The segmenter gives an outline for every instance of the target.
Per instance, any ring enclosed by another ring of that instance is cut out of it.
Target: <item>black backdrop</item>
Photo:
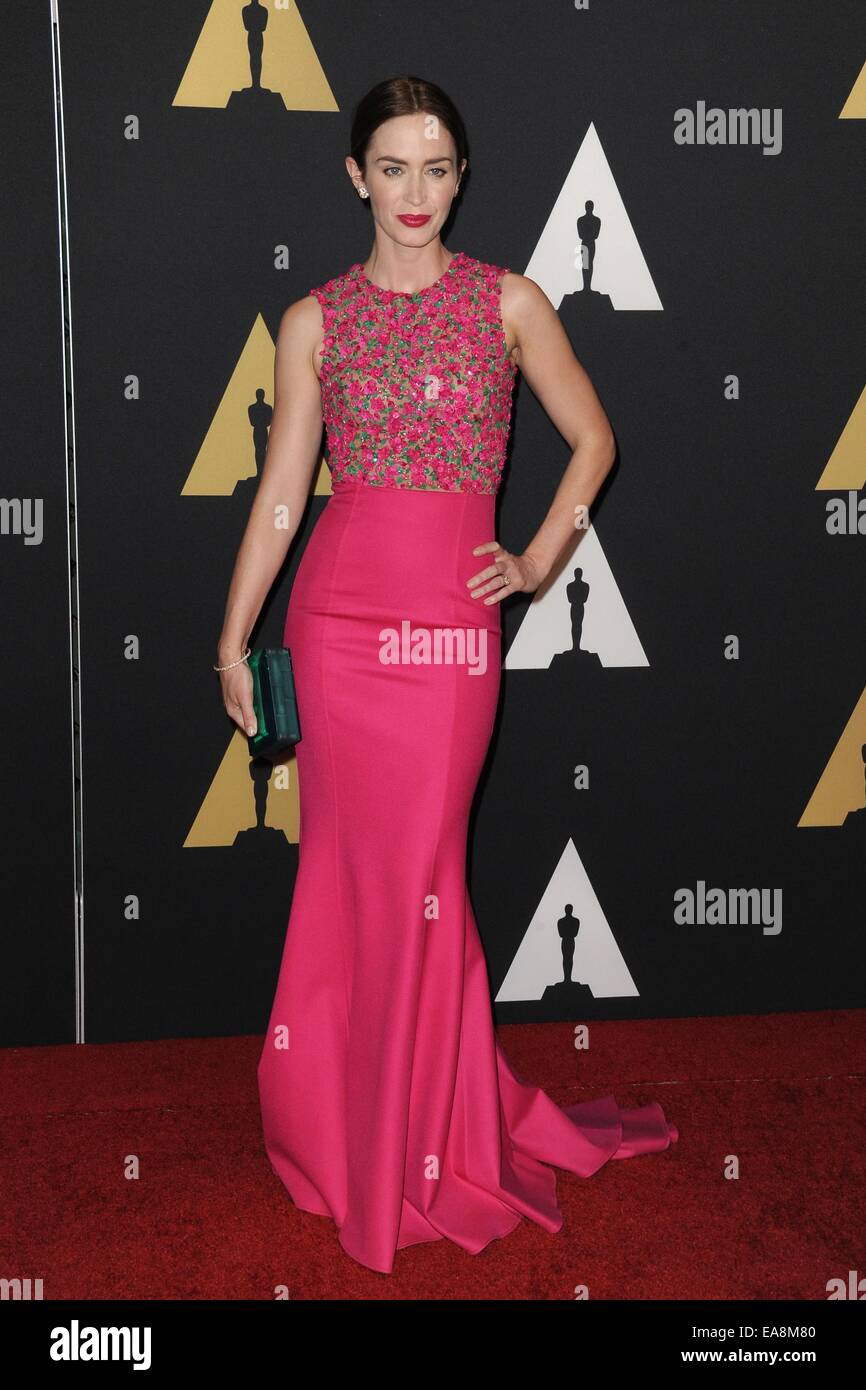
[[[297,789],[291,760],[258,828],[248,760],[222,709],[212,669],[230,572],[256,484],[247,409],[259,385],[273,401],[273,340],[285,305],[368,254],[373,228],[343,169],[353,103],[381,77],[409,71],[443,84],[468,122],[472,174],[445,245],[531,275],[551,296],[613,422],[620,454],[593,514],[597,548],[584,630],[602,634],[602,655],[549,664],[568,600],[517,595],[503,607],[506,660],[499,718],[472,820],[470,887],[501,1021],[776,1011],[862,1005],[866,706],[863,533],[830,534],[828,504],[864,505],[864,190],[866,14],[857,0],[755,0],[499,4],[270,4],[263,83],[274,95],[251,101],[239,5],[219,0],[59,0],[59,73],[54,72],[49,0],[19,12],[7,46],[4,233],[4,498],[44,498],[42,544],[3,530],[4,900],[3,1042],[26,1044],[261,1032],[271,1003],[297,862]],[[521,380],[498,521],[502,544],[519,551],[534,535],[569,457],[567,447]],[[758,142],[680,143],[675,113],[701,105],[781,113],[781,149],[767,155]],[[700,887],[777,893],[776,923],[680,920],[677,895]],[[83,879],[73,867],[70,609],[78,608],[81,644]],[[329,487],[323,463],[301,530],[252,640],[278,643],[293,573]],[[603,219],[592,294],[561,295],[581,285],[568,253],[587,197]],[[574,988],[556,989],[557,921],[569,901],[582,921]],[[70,590],[64,414],[64,308],[73,349],[66,416],[80,567]],[[61,148],[70,294],[60,296],[55,78],[66,137]],[[610,655],[625,632],[644,654],[621,665]]]

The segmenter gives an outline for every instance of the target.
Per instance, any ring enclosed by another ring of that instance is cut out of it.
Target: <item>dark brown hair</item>
[[[387,120],[404,115],[419,112],[435,116],[451,135],[455,143],[457,163],[455,174],[459,179],[462,160],[467,159],[465,174],[469,172],[467,135],[463,120],[449,96],[437,85],[412,75],[403,75],[383,80],[367,92],[357,105],[353,115],[350,139],[350,154],[364,173],[368,147],[377,128]]]

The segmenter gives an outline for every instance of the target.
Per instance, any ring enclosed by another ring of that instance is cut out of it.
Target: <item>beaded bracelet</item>
[[[215,671],[221,671],[229,669],[247,660],[251,652],[250,646],[246,650],[242,657],[235,661],[222,666],[214,665],[212,669]]]

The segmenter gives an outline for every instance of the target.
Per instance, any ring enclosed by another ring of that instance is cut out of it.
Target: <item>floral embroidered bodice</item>
[[[495,494],[499,487],[511,422],[512,393],[517,367],[509,358],[500,309],[500,278],[507,270],[458,252],[435,284],[414,293],[385,290],[370,281],[361,263],[310,292],[320,303],[324,324],[320,372],[322,411],[327,433],[332,489],[347,481],[362,481],[373,485]]]

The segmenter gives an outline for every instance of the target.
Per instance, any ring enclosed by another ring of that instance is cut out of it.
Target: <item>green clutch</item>
[[[253,688],[253,703],[257,724],[256,734],[247,737],[251,757],[264,757],[273,761],[301,739],[298,710],[290,651],[287,647],[258,649],[249,656],[247,663],[252,674]]]

